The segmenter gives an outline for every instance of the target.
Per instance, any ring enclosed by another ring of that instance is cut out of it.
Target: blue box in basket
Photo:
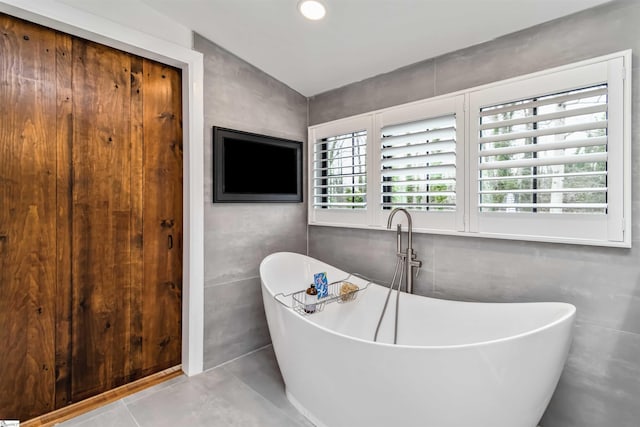
[[[328,296],[328,282],[325,271],[320,273],[314,274],[314,282],[316,289],[318,293],[317,295],[318,299],[323,298]]]

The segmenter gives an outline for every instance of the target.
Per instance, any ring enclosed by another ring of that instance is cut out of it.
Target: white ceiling
[[[310,96],[426,59],[496,38],[503,35],[604,3],[611,0],[322,0],[327,7],[327,15],[323,21],[307,21],[297,11],[297,0],[142,0],[148,5],[195,31],[291,87],[305,96]]]

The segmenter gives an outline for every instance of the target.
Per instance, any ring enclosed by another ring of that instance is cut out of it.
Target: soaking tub
[[[348,280],[361,288],[353,301],[325,304],[323,310],[306,315],[291,308],[294,302],[290,294],[308,288],[316,272],[326,272],[330,282],[345,279],[349,274],[315,259],[294,253],[275,253],[264,259],[260,267],[264,306],[275,353],[286,387],[286,394],[291,403],[317,427],[414,427],[535,427],[548,404],[564,366],[571,341],[575,307],[564,303],[478,303],[448,301],[401,293],[399,305],[397,344],[394,344],[395,292],[392,296],[376,342],[373,338],[388,289],[352,276]]]

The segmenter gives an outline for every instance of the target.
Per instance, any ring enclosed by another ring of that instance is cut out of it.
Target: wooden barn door
[[[0,14],[2,45],[1,59],[0,224],[0,346],[0,419],[28,419],[181,363],[182,231],[182,154],[181,79],[180,70]]]

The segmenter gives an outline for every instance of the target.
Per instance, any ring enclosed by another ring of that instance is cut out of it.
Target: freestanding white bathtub
[[[326,271],[329,281],[343,280],[349,274],[309,257],[292,253],[275,253],[264,259],[260,266],[263,300],[274,349],[286,386],[287,396],[293,405],[318,427],[415,427],[535,427],[549,402],[563,368],[571,341],[575,307],[564,303],[524,303],[502,304],[455,302],[401,293],[397,345],[392,344],[395,309],[395,292],[392,297],[376,343],[372,341],[388,288],[371,283],[353,302],[326,304],[324,310],[304,317],[274,299],[278,293],[288,294],[304,289],[312,282],[314,273]],[[351,282],[363,287],[367,281],[351,277]]]

